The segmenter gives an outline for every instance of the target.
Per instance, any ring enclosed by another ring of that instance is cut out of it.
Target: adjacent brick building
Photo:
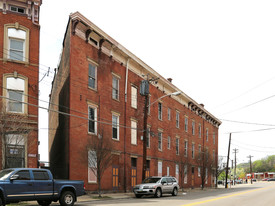
[[[40,32],[39,19],[39,11],[42,0],[0,0],[0,138],[0,169],[12,167],[37,167],[38,159],[38,96],[39,90],[38,86],[39,70],[39,36]]]
[[[166,175],[177,176],[182,187],[199,187],[201,183],[200,176],[204,167],[207,177],[206,186],[213,186],[218,153],[218,129],[221,122],[206,110],[203,105],[198,103],[183,92],[178,96],[168,95],[181,90],[172,84],[172,79],[166,79],[121,45],[99,28],[79,13],[77,12],[70,15],[63,43],[63,50],[59,66],[52,84],[49,108],[49,151],[51,168],[57,178],[81,179],[85,181],[86,190],[97,190],[98,184],[91,167],[95,166],[89,162],[90,157],[96,154],[88,150],[89,142],[97,138],[106,138],[110,140],[113,147],[112,165],[105,171],[102,181],[102,189],[108,191],[116,190],[123,191],[130,190],[136,184],[142,182],[143,143],[144,105],[144,96],[140,95],[140,87],[142,80],[149,78],[157,80],[150,84],[149,106],[147,126],[149,131],[147,149],[147,169],[146,176]],[[207,168],[200,164],[198,154],[207,154],[211,159],[211,167]]]

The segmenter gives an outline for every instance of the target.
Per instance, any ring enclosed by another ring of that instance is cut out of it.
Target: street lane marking
[[[260,190],[267,189],[274,187],[275,186],[269,186],[271,187],[260,188],[244,192],[234,194],[220,197],[212,199],[210,199],[198,202],[187,204],[181,205],[184,206],[190,206],[197,205],[209,202],[216,201],[222,199],[229,198],[235,196],[246,194],[251,192],[255,192]]]

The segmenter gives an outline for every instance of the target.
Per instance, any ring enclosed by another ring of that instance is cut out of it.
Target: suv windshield
[[[154,183],[158,182],[161,178],[148,178],[144,180],[143,183]]]
[[[5,180],[10,174],[10,173],[14,171],[15,170],[7,169],[5,170],[1,170],[0,173],[0,180]]]

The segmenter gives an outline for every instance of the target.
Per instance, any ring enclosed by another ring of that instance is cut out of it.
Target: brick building
[[[90,151],[87,145],[96,138],[107,138],[112,146],[112,162],[102,178],[102,189],[108,191],[116,190],[121,191],[129,190],[136,184],[142,182],[143,152],[144,96],[140,95],[140,86],[143,79],[153,78],[157,81],[151,82],[150,87],[147,128],[150,132],[148,136],[146,163],[147,167],[146,176],[166,175],[177,176],[182,187],[199,187],[201,183],[200,177],[203,173],[203,167],[207,177],[206,187],[213,186],[215,179],[215,170],[218,154],[218,129],[221,122],[206,110],[203,105],[197,103],[183,92],[177,96],[171,94],[181,90],[172,84],[172,80],[164,78],[82,15],[77,12],[70,15],[63,42],[63,50],[60,62],[53,81],[49,107],[49,156],[51,169],[57,178],[81,179],[85,181],[86,190],[97,190],[98,184],[92,169],[96,166],[90,163],[89,159],[97,154]],[[200,161],[202,152],[211,158],[211,167],[207,168],[206,163],[201,166]]]
[[[38,159],[38,96],[39,90],[38,86],[39,70],[39,37],[40,33],[39,18],[39,11],[42,0],[0,0],[0,91],[0,146],[1,150],[0,157],[0,169],[12,167],[37,167]]]

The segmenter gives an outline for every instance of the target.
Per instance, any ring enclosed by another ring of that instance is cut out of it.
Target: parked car
[[[217,184],[219,184],[217,185],[223,184],[223,180],[218,180]]]
[[[268,178],[264,178],[264,179],[261,180],[263,181],[268,181]]]
[[[148,177],[150,178],[146,178],[141,184],[134,186],[133,191],[136,197],[139,198],[143,196],[144,195],[153,195],[158,198],[162,196],[162,194],[172,194],[173,196],[177,196],[179,188],[178,181],[175,177]]]
[[[58,180],[54,180],[52,175],[50,171],[46,169],[28,168],[15,168],[13,169],[7,169],[0,171],[0,206],[5,205],[11,203],[17,203],[21,201],[31,201],[36,200],[39,205],[46,206],[50,205],[52,201],[56,202],[59,200],[61,206],[73,206],[77,200],[77,196],[80,196],[84,194],[84,182],[82,181]]]
[[[269,182],[270,181],[275,181],[275,178],[269,178],[267,181]]]

